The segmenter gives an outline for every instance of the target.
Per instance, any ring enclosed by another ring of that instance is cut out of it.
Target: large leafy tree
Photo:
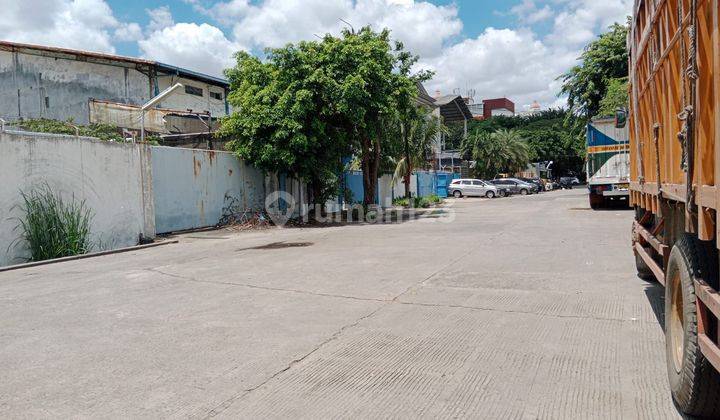
[[[264,170],[287,173],[308,180],[314,201],[320,204],[334,190],[332,181],[342,169],[342,158],[350,154],[347,134],[327,122],[333,111],[325,96],[331,81],[321,66],[321,48],[317,43],[303,42],[296,46],[292,45],[268,51],[267,58],[264,62],[244,52],[237,53],[237,66],[226,71],[231,89],[228,99],[235,109],[232,115],[223,120],[219,134],[232,139],[227,146],[241,158]]]
[[[237,53],[237,66],[225,72],[231,83],[231,93],[227,98],[237,111],[223,121],[220,134],[232,138],[228,146],[242,158],[266,170],[285,171],[310,181],[316,202],[322,202],[333,189],[328,181],[341,172],[343,157],[358,156],[364,175],[364,204],[374,204],[379,169],[385,160],[383,149],[390,149],[398,141],[386,127],[398,126],[399,113],[416,93],[414,81],[408,75],[414,58],[399,45],[392,47],[388,30],[377,33],[367,27],[358,31],[346,30],[338,37],[327,35],[321,41],[305,42],[268,51],[264,61],[244,53]]]
[[[364,196],[363,203],[369,205],[375,202],[378,174],[384,160],[383,151],[392,147],[392,143],[398,141],[389,127],[397,127],[400,117],[398,113],[400,109],[407,109],[407,103],[416,92],[414,82],[408,76],[412,56],[402,50],[402,44],[397,44],[394,49],[390,41],[390,31],[375,32],[369,27],[364,27],[358,31],[344,30],[341,37],[326,36],[321,44],[324,60],[322,64],[330,80],[327,93],[329,102],[333,111],[333,123],[349,134],[350,142],[355,153],[359,157],[363,176]]]
[[[612,80],[628,77],[628,55],[627,44],[628,26],[616,23],[610,27],[609,31],[603,34],[596,40],[587,45],[580,58],[582,62],[560,77],[563,82],[561,93],[568,95],[568,106],[573,115],[583,117],[587,119],[597,115],[601,107],[601,102],[608,92],[608,88]]]

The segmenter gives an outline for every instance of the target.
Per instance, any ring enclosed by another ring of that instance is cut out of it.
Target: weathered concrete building
[[[46,118],[60,120],[70,119],[79,124],[98,122],[112,123],[124,128],[139,129],[139,107],[164,89],[178,82],[183,84],[184,88],[169,97],[155,108],[146,119],[147,129],[162,134],[200,132],[207,131],[207,120],[227,115],[229,108],[226,99],[229,85],[225,80],[154,61],[97,53],[0,41],[0,118],[7,120],[34,118]]]

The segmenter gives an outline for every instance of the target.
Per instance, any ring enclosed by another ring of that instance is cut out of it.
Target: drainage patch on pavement
[[[236,251],[257,250],[268,250],[289,248],[306,247],[311,246],[315,243],[309,242],[275,242],[267,244],[253,247],[241,248]]]

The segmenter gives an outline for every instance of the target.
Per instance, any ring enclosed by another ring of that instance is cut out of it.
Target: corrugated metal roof
[[[5,41],[0,41],[0,50],[11,51],[15,51],[28,54],[41,55],[49,55],[67,59],[94,62],[101,64],[117,65],[125,67],[134,67],[141,66],[153,67],[160,71],[170,74],[174,74],[191,79],[207,82],[225,87],[229,87],[229,82],[224,79],[179,67],[151,60],[104,53],[86,51],[57,47],[28,44]]]
[[[213,84],[221,85],[225,87],[229,87],[229,83],[227,80],[213,76],[208,75],[179,67],[158,62],[154,63],[159,69],[168,73],[175,74],[186,78],[200,80],[215,83]]]
[[[103,60],[120,62],[137,64],[154,65],[154,61],[143,59],[103,53],[86,51],[57,47],[20,43],[5,41],[0,41],[0,50],[15,51],[32,54],[37,54],[43,52],[68,56],[82,57]]]
[[[416,87],[417,85],[418,94],[417,101],[421,104],[425,105],[432,108],[436,107],[435,103],[435,99],[430,96],[427,91],[421,83],[417,81]]]
[[[446,122],[454,122],[466,120],[471,120],[473,117],[467,105],[460,95],[446,95],[435,99],[435,105],[440,107],[440,111],[443,118]]]

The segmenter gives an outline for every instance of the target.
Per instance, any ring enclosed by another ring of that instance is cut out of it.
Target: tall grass
[[[70,201],[64,201],[59,193],[54,193],[49,186],[46,184],[27,193],[21,192],[23,203],[20,207],[24,214],[19,220],[17,228],[21,233],[19,240],[24,240],[28,245],[30,252],[30,261],[38,261],[87,253],[91,248],[89,227],[92,219],[92,213],[87,207],[84,201],[76,201],[73,195]]]

